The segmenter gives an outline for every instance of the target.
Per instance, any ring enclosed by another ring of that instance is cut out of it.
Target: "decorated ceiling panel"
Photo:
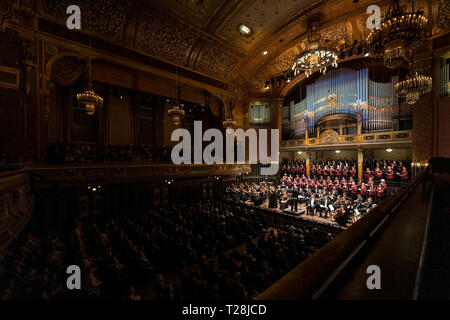
[[[315,0],[257,0],[253,1],[244,1],[236,8],[235,12],[227,18],[217,32],[218,36],[237,47],[249,50],[265,37],[276,30],[284,23],[316,2]],[[241,23],[249,27],[254,31],[253,35],[249,37],[244,36],[239,32],[238,27]]]
[[[82,14],[82,28],[95,32],[105,37],[121,41],[128,5],[126,1],[118,0],[82,0],[77,3],[80,7]],[[66,11],[69,6],[74,4],[74,1],[66,0],[44,0],[43,4],[45,12],[65,23],[67,16]]]
[[[184,65],[187,64],[187,57],[189,50],[193,45],[195,41],[195,36],[188,32],[164,19],[160,19],[150,12],[146,12],[145,16],[146,18],[140,25],[137,31],[136,40],[136,45],[137,49],[141,50],[153,55],[162,57],[175,63]]]

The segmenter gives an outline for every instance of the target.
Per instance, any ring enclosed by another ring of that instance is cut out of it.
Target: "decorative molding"
[[[20,85],[20,71],[17,69],[12,68],[3,66],[0,66],[0,86],[5,88],[14,89],[18,89]]]

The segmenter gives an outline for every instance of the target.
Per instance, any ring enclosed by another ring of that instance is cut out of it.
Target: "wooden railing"
[[[9,171],[0,173],[0,252],[4,250],[23,228],[31,216],[33,207],[33,198],[30,192],[30,181],[29,176],[25,169],[21,169],[14,171]]]
[[[144,181],[161,181],[166,178],[178,180],[178,179],[214,176],[233,176],[249,172],[251,169],[250,165],[244,164],[230,164],[208,165],[203,164],[199,165],[150,164],[113,163],[115,164],[96,164],[74,165],[69,164],[57,165],[36,165],[25,167],[25,170],[30,173],[33,179],[33,185],[35,188],[46,187],[50,185],[59,186],[79,185],[81,183],[100,183]]]

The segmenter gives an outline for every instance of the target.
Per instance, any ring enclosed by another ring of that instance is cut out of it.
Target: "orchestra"
[[[226,197],[230,200],[236,202],[249,202],[258,207],[264,205],[271,209],[289,210],[294,215],[304,214],[334,221],[339,224],[344,226],[359,219],[387,197],[392,191],[388,191],[388,185],[386,181],[392,180],[395,175],[403,182],[409,175],[403,161],[366,162],[365,179],[360,181],[356,176],[357,166],[354,162],[346,160],[344,161],[312,161],[311,176],[306,176],[306,165],[300,161],[284,161],[282,169],[282,176],[278,184],[268,182],[256,183],[245,183],[233,184],[226,189]]]

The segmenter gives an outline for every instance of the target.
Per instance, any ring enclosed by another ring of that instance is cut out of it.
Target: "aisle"
[[[357,300],[390,299],[411,299],[413,296],[424,237],[430,201],[427,182],[421,182],[417,186],[375,243],[369,248],[369,252],[361,259],[354,268],[348,271],[349,275],[339,289],[329,295],[330,299],[353,299]],[[367,267],[371,265],[376,265],[380,267],[381,273],[381,290],[369,290],[365,284],[370,275],[366,273]]]

